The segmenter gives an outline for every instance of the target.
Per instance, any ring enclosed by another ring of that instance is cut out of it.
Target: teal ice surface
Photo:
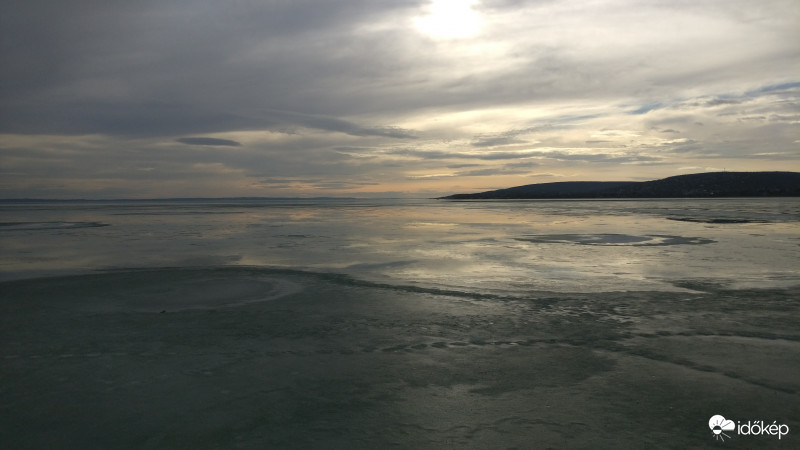
[[[198,267],[120,271],[0,282],[0,353],[3,383],[0,387],[0,447],[7,448],[563,448],[703,448],[714,444],[706,422],[711,415],[776,420],[797,429],[796,401],[800,355],[800,315],[796,289],[732,289],[699,280],[676,281],[686,292],[530,293],[512,296],[366,281],[339,274],[252,267]],[[736,447],[783,448],[797,446],[795,434],[779,442],[754,438],[732,444]]]

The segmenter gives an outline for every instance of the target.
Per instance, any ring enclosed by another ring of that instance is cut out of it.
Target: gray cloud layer
[[[175,141],[182,143],[190,145],[217,146],[224,146],[237,147],[241,145],[239,142],[233,140],[204,137],[188,137],[184,138],[179,138]]]
[[[144,180],[172,181],[177,196],[185,179],[229,195],[305,193],[308,186],[345,193],[374,191],[445,192],[458,185],[412,184],[444,173],[453,178],[500,176],[497,187],[536,173],[559,173],[580,178],[586,165],[610,168],[621,163],[665,167],[652,176],[669,176],[681,167],[708,164],[709,158],[750,167],[758,160],[765,169],[774,161],[797,150],[800,42],[796,19],[800,8],[793,0],[680,2],[656,0],[632,3],[620,1],[484,0],[473,4],[484,25],[476,37],[443,40],[416,30],[413,22],[427,11],[427,0],[258,2],[73,0],[7,0],[0,4],[0,110],[0,160],[5,196],[87,195],[94,188],[147,196]],[[536,157],[536,167],[499,165],[501,161],[530,163]],[[613,179],[641,176],[617,170]],[[50,168],[64,166],[61,177]]]

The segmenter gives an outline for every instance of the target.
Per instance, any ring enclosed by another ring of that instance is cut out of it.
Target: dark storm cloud
[[[207,137],[188,137],[176,139],[176,141],[182,143],[190,145],[215,146],[229,146],[236,147],[241,146],[241,143],[233,140],[213,138]]]

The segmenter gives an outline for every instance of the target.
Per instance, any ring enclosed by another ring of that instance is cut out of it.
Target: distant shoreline
[[[457,194],[438,198],[447,200],[498,199],[625,199],[648,198],[723,198],[760,197],[800,197],[800,172],[716,172],[682,175],[657,180],[641,182],[601,182],[593,181],[561,182],[534,184],[477,193]]]

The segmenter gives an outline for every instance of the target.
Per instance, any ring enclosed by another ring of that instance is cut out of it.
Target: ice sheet
[[[796,290],[728,290],[712,285],[692,285],[691,293],[645,292],[581,294],[543,293],[517,298],[422,289],[416,286],[379,285],[339,275],[250,268],[177,268],[133,271],[0,283],[0,353],[3,381],[0,391],[0,445],[4,448],[329,448],[333,447],[364,448],[503,448],[672,447],[709,447],[714,439],[706,425],[709,415],[776,421],[800,430],[796,412],[800,358],[800,323]],[[780,441],[754,437],[734,445],[785,448],[798,445],[794,433]],[[267,301],[249,301],[259,285],[273,293],[276,286],[303,286]],[[203,299],[203,309],[165,307],[177,295]],[[209,289],[211,282],[223,287],[244,286],[243,290]],[[155,306],[139,309],[133,297]],[[97,308],[104,301],[114,308]]]

